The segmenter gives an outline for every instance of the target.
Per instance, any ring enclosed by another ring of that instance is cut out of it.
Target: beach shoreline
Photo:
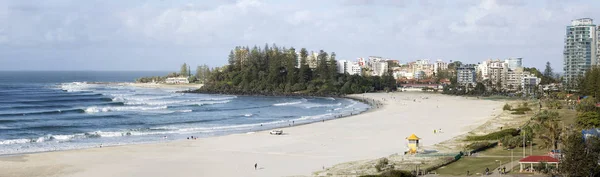
[[[375,120],[370,123],[378,125],[368,126],[369,118],[380,117],[394,121],[390,124],[398,124],[397,120],[390,119],[390,101],[385,99],[395,97],[415,96],[413,100],[401,100],[408,108],[411,101],[417,105],[418,96],[426,95],[437,98],[456,100],[467,100],[463,98],[432,94],[393,92],[395,93],[372,93],[352,95],[347,97],[360,100],[362,96],[378,101],[382,98],[380,109],[374,107],[360,114],[327,120],[322,123],[316,122],[288,127],[278,128],[289,134],[282,136],[268,135],[269,130],[260,131],[191,140],[177,140],[161,143],[138,144],[97,148],[47,152],[40,153],[0,157],[0,176],[143,176],[157,176],[156,168],[163,168],[167,171],[182,176],[193,176],[198,174],[184,172],[192,164],[203,164],[201,176],[260,176],[278,176],[301,175],[308,176],[322,167],[334,165],[341,162],[386,156],[393,153],[401,153],[403,144],[402,137],[392,144],[379,140],[369,140],[379,138],[369,135],[374,134],[389,132],[394,130],[383,129],[377,132],[377,126],[389,126],[384,122]],[[23,167],[36,168],[65,168],[56,172],[24,172]],[[454,137],[451,129],[448,134],[443,137],[432,138],[432,143],[436,144]],[[390,147],[375,151],[364,146],[372,143]],[[251,164],[258,163],[264,170],[255,170],[242,167]],[[174,162],[179,165],[161,165],[156,161],[167,161]],[[122,165],[144,166],[131,169],[118,167]],[[383,140],[387,137],[408,136],[404,134],[398,135],[383,134]],[[300,167],[291,169],[281,166],[285,164]],[[119,173],[106,172],[106,170],[116,168]],[[500,103],[494,101],[492,107],[499,108]],[[357,134],[356,130],[365,130],[365,135]],[[91,161],[86,165],[78,165],[78,162]],[[424,138],[430,138],[424,131],[420,131]],[[202,156],[206,159],[197,159],[190,156]],[[223,160],[233,163],[229,165],[224,165]],[[77,156],[77,158],[58,158],[66,156],[70,157]],[[365,144],[356,144],[352,142],[364,142]],[[418,102],[429,102],[424,99]],[[231,170],[227,166],[239,170]],[[357,141],[346,141],[352,139]],[[114,162],[109,164],[105,162]]]

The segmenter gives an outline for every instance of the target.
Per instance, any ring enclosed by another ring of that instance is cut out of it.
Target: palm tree
[[[543,144],[539,147],[542,148],[551,148],[558,149],[558,145],[563,137],[561,136],[562,132],[562,128],[559,124],[557,120],[551,120],[545,122],[541,124],[538,130],[538,138],[541,139]]]
[[[560,116],[558,112],[552,111],[544,110],[534,116],[533,119],[536,123],[534,127],[537,133],[538,137],[544,143],[538,148],[551,148],[558,149],[558,145],[561,141],[562,137],[562,128],[559,124],[559,120]]]

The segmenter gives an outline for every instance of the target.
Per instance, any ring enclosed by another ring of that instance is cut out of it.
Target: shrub
[[[512,112],[511,114],[516,115],[522,115],[526,113],[523,111],[514,111],[516,112]]]
[[[527,107],[519,107],[512,110],[515,111],[523,111],[521,112],[531,111],[531,108]]]
[[[470,150],[471,153],[474,153],[482,151],[488,149],[497,145],[497,143],[485,142],[475,142],[470,144],[464,147],[469,150]]]
[[[553,109],[561,109],[562,107],[562,103],[561,105],[560,101],[556,100],[549,100],[551,101],[547,101],[546,104],[548,108]]]
[[[503,110],[509,110],[509,112],[512,108],[509,104],[505,104],[503,107]]]
[[[578,126],[582,128],[589,128],[600,127],[600,114],[597,112],[583,112],[577,114],[577,117],[576,121]]]
[[[476,136],[467,136],[467,141],[477,141],[494,140],[498,140],[508,135],[513,136],[514,136],[518,135],[519,131],[513,128],[508,128],[510,129],[506,129],[499,131],[490,133],[486,135]]]
[[[587,112],[598,111],[598,109],[596,106],[596,104],[594,98],[589,97],[581,100],[580,102],[576,107],[577,111],[580,112]]]
[[[514,148],[522,144],[522,137],[518,136],[506,136],[502,138],[500,142],[503,144],[501,145],[507,148]]]
[[[359,177],[415,177],[415,175],[407,171],[399,170],[389,170],[391,171],[387,171],[378,175],[365,175]]]
[[[389,160],[387,158],[383,158],[379,160],[375,166],[375,167],[378,173],[379,172],[384,171],[385,169],[389,164]]]

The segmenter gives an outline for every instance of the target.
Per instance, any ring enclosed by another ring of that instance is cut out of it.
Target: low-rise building
[[[189,82],[188,78],[186,77],[172,77],[168,78],[164,81],[168,84],[188,84]]]

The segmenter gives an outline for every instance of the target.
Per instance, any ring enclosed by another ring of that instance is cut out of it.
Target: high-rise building
[[[589,18],[584,18],[580,19],[572,20],[571,25],[566,27],[566,31],[564,51],[564,82],[567,87],[571,87],[576,86],[576,79],[587,71],[592,65],[596,65],[598,62],[598,34],[596,34],[598,31],[597,26],[593,24],[593,20]]]

